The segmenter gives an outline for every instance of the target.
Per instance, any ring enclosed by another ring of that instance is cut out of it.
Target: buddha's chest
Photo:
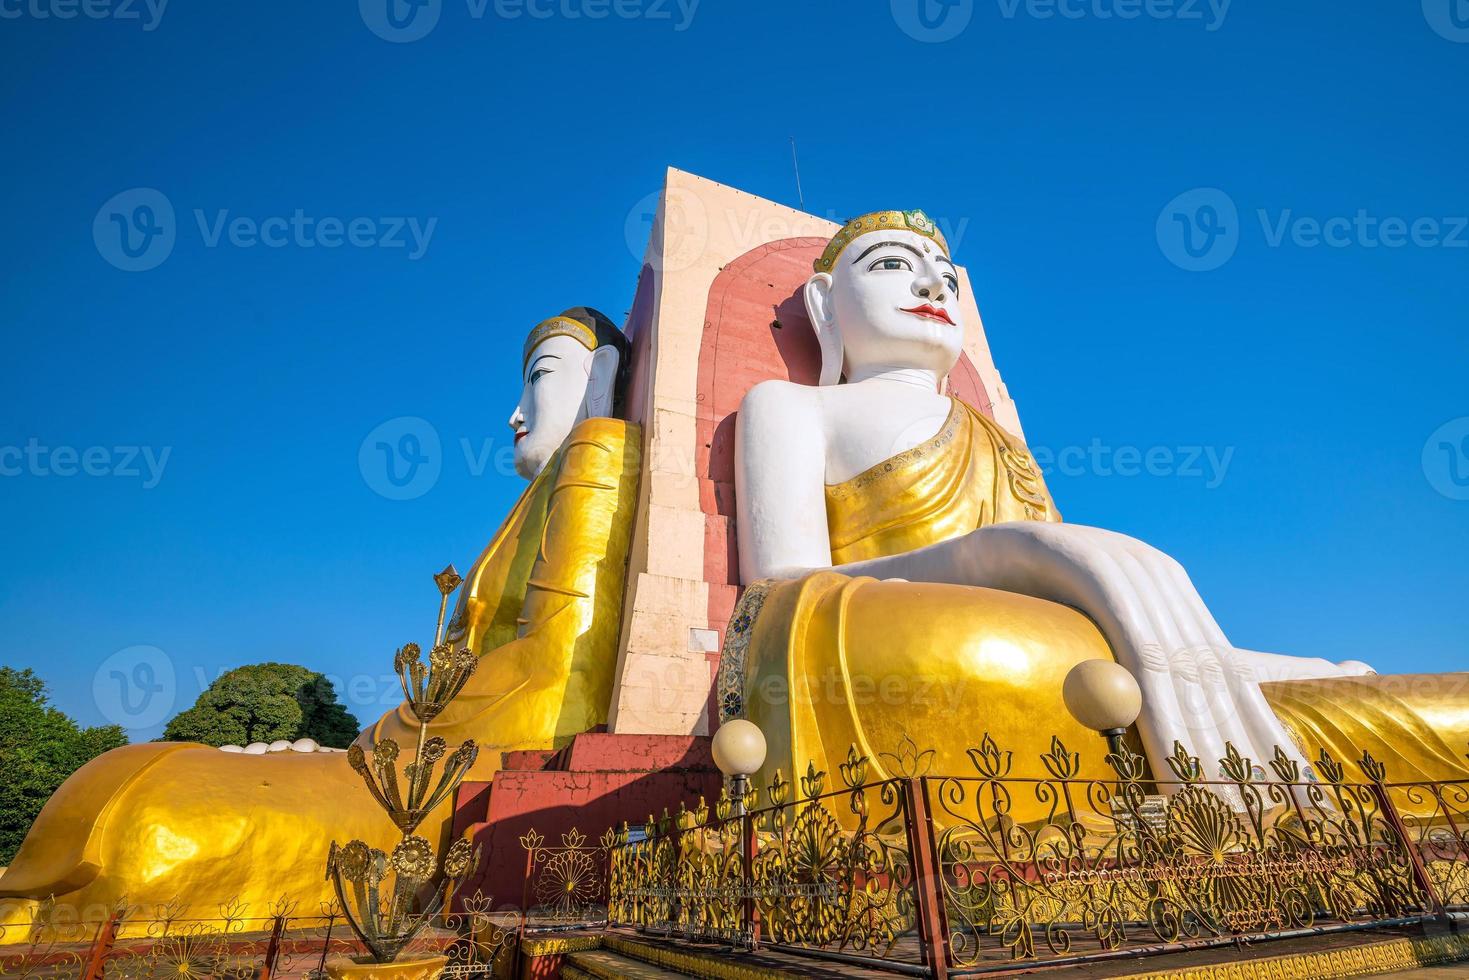
[[[948,398],[919,392],[916,398],[908,394],[874,391],[861,398],[846,398],[827,412],[825,482],[829,485],[840,484],[892,458],[915,448],[934,438],[949,417],[952,404]]]

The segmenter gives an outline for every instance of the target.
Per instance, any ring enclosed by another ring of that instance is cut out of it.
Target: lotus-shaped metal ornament
[[[428,726],[465,686],[478,661],[468,648],[456,650],[441,642],[448,597],[462,581],[451,565],[433,577],[441,598],[433,648],[424,664],[418,644],[409,643],[398,649],[393,660],[410,710],[419,723],[413,756],[400,766],[403,749],[391,738],[376,740],[369,753],[356,743],[348,751],[348,764],[361,776],[371,795],[404,836],[389,855],[356,839],[343,846],[332,842],[326,871],[350,925],[378,963],[391,962],[444,905],[463,878],[479,864],[480,854],[465,838],[453,842],[440,862],[431,841],[415,833],[420,824],[455,791],[475,762],[479,748],[469,739],[451,752],[444,738],[428,736]]]

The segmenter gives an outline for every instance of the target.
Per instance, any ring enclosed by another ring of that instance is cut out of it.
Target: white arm
[[[738,545],[742,580],[747,583],[763,578],[792,578],[811,570],[831,567],[831,557],[824,491],[826,457],[823,431],[808,389],[785,382],[765,382],[753,387],[743,400],[736,422],[735,460]]]

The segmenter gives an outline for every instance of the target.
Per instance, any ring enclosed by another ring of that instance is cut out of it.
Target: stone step
[[[566,751],[564,766],[570,772],[664,772],[675,770],[711,773],[719,772],[712,759],[711,739],[705,736],[627,735],[590,732],[577,735]]]
[[[1246,980],[1276,980],[1285,976],[1325,980],[1389,973],[1396,969],[1453,963],[1458,976],[1469,978],[1469,935],[1434,926],[1309,935],[1242,948],[1187,949],[1162,955],[1100,960],[1089,964],[1053,967],[1045,973],[1056,980],[1156,980],[1221,976]],[[906,980],[901,973],[871,966],[820,959],[765,947],[733,954],[717,945],[610,932],[602,936],[602,949],[686,975],[719,980],[849,980]],[[989,966],[1002,969],[1012,964],[998,960]]]
[[[573,980],[663,980],[667,978],[686,977],[690,974],[671,971],[647,962],[604,949],[570,953],[561,969],[561,976]]]
[[[526,771],[536,771],[562,768],[564,750],[518,750],[501,753],[501,770]]]
[[[769,950],[732,952],[715,944],[697,944],[662,941],[645,937],[633,937],[610,932],[602,937],[602,949],[684,975],[717,980],[848,980],[852,978],[881,978],[885,980],[898,980],[899,974],[847,964],[804,957],[799,958]]]

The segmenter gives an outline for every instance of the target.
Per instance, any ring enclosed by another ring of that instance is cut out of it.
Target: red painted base
[[[480,892],[498,908],[534,906],[526,876],[526,853],[519,840],[533,828],[550,847],[560,843],[563,834],[575,829],[595,843],[607,829],[625,821],[635,825],[666,810],[676,812],[680,804],[693,808],[701,796],[712,805],[719,794],[723,779],[712,761],[708,736],[617,735],[596,732],[579,735],[559,752],[507,752],[493,783],[465,782],[457,790],[453,826],[455,839],[467,834],[482,851],[481,867],[458,890],[456,903]]]

